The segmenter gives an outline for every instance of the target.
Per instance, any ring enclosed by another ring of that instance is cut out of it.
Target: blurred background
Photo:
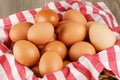
[[[46,2],[55,1],[63,1],[61,0],[0,0],[0,18],[2,18],[9,15],[13,14],[20,11],[31,9],[38,8],[44,6],[44,5]],[[83,0],[85,1],[96,2],[100,1],[99,2],[103,1],[110,9],[113,14],[116,18],[119,24],[120,24],[120,18],[119,20],[120,14],[119,15],[120,9],[120,0]]]

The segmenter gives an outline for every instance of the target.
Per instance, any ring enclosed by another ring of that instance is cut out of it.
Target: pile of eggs
[[[59,20],[59,16],[58,15],[54,10],[48,9],[41,9],[35,16],[35,23],[25,22],[20,22],[16,24],[10,29],[9,36],[11,40],[13,43],[12,51],[15,58],[19,63],[30,68],[36,75],[37,76],[41,77],[47,74],[58,71],[64,68],[69,63],[72,61],[76,61],[82,56],[86,54],[94,55],[98,52],[102,50],[106,49],[114,45],[116,41],[116,38],[113,33],[106,25],[93,21],[87,21],[84,15],[80,12],[76,10],[70,10],[66,11],[63,15],[62,20]]]

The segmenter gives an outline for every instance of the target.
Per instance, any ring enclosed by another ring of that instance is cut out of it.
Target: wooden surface
[[[62,1],[60,0],[0,0],[0,18],[3,18],[4,17],[20,11],[30,9],[42,7],[46,2],[51,1]],[[101,1],[105,2],[105,3],[110,9],[116,18],[119,24],[120,24],[120,18],[119,20],[120,14],[119,15],[120,9],[120,0],[113,0],[115,1],[111,0],[85,0],[88,1],[93,1],[94,2]]]

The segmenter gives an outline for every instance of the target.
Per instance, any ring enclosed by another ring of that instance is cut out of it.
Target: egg
[[[87,21],[84,15],[80,12],[76,10],[70,10],[66,11],[63,15],[63,19],[61,20],[68,20],[74,22],[78,22],[84,24],[87,22]]]
[[[64,60],[63,63],[63,68],[64,68],[71,62],[68,60]]]
[[[66,26],[62,28],[58,35],[58,40],[62,41],[65,45],[70,46],[76,42],[84,40],[84,39],[86,35],[86,30],[85,26],[80,23],[72,22],[70,24],[69,22]]]
[[[39,61],[37,64],[31,67],[30,68],[37,77],[41,77],[39,70]]]
[[[11,30],[10,28],[9,36],[12,41],[12,42],[16,42],[20,40],[27,40],[27,34],[28,30],[33,24],[29,22],[20,22],[12,26]]]
[[[72,61],[77,61],[80,57],[85,55],[86,54],[94,55],[96,52],[96,51],[92,44],[89,43],[85,41],[79,41],[81,42],[77,42],[70,47],[69,52],[69,56]]]
[[[48,51],[44,53],[41,57],[39,64],[39,71],[41,75],[42,76],[47,75],[47,74],[55,72],[61,70],[63,67],[63,61],[59,54],[56,52],[52,51]]]
[[[91,26],[92,25],[97,22],[94,21],[88,21],[85,25],[86,29],[89,35],[89,29]]]
[[[59,21],[59,16],[58,15],[54,10],[50,9],[43,9],[39,11],[35,16],[35,22],[47,22],[51,23],[55,28],[58,23]]]
[[[86,30],[86,36],[85,40],[89,42],[90,42],[89,35],[89,29],[91,26],[92,25],[97,22],[93,21],[89,21],[85,24]]]
[[[34,65],[39,61],[40,57],[40,53],[37,47],[32,43],[26,40],[20,40],[16,42],[13,46],[13,54],[16,60],[21,64],[27,66],[33,66]]]
[[[94,23],[93,26],[92,24],[89,30],[89,34],[90,42],[93,44],[97,51],[100,51],[108,48],[112,46],[116,43],[116,38],[112,31],[105,25],[100,23],[96,23],[98,22]]]
[[[66,25],[72,21],[62,20],[64,21],[60,21],[56,27],[55,30],[56,34],[58,34],[62,28]]]
[[[48,40],[49,42],[52,37],[53,37],[54,33],[54,27],[52,26],[53,25],[47,22],[39,22],[37,23],[36,23],[32,26],[29,28],[27,35],[28,40],[34,43],[34,44],[39,46],[44,44],[48,42]]]
[[[67,53],[67,48],[63,42],[59,41],[55,40],[57,41],[52,41],[46,44],[42,50],[41,54],[42,53],[43,53],[47,51],[56,51],[61,57],[63,59],[66,57]]]

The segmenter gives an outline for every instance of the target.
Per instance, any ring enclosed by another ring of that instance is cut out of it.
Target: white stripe
[[[8,54],[5,55],[10,65],[10,66],[12,73],[13,76],[15,78],[13,79],[22,80],[20,77],[15,64],[15,60],[13,56],[13,55],[8,53]]]
[[[108,12],[113,16],[113,22],[115,26],[118,26],[117,20],[116,19],[113,15],[109,8],[102,2],[98,2],[98,5],[101,7],[103,7],[101,8]]]
[[[65,1],[60,1],[60,3],[62,6],[63,7],[66,9],[68,8],[69,4]]]
[[[26,11],[22,11],[23,14],[27,22],[35,23],[33,22],[35,22],[34,18],[31,13],[27,10]]]
[[[55,12],[60,13],[60,11],[56,8],[55,3],[51,2],[49,2],[48,6],[49,8],[54,10]]]
[[[8,80],[7,76],[2,66],[0,64],[0,80]]]
[[[85,75],[81,73],[77,70],[76,69],[72,64],[68,64],[68,66],[70,69],[70,71],[74,76],[77,80],[86,80],[88,79],[84,76]]]
[[[66,80],[64,74],[63,76],[63,72],[61,71],[56,71],[58,72],[54,72],[54,74],[57,80]]]
[[[0,19],[0,28],[4,28],[5,25],[4,24],[3,19]]]
[[[93,11],[93,7],[95,7],[93,4],[88,2],[87,4],[89,4],[85,7],[87,8],[87,13],[90,14],[93,19],[97,22],[99,22],[107,25],[102,17],[98,14],[94,14]],[[102,13],[100,11],[99,9],[99,13]]]
[[[116,59],[117,66],[119,74],[117,75],[120,75],[120,46],[116,45],[115,47]]]
[[[26,76],[26,80],[32,80],[34,73],[27,67],[25,67]]]
[[[71,7],[70,5],[71,8],[76,10],[79,11],[80,11],[80,9],[78,3],[74,3],[74,5],[73,3]]]
[[[35,11],[38,12],[43,8],[36,8]]]
[[[90,14],[95,21],[103,24],[107,25],[104,20],[100,15],[96,14]]]
[[[111,69],[108,62],[110,62],[108,60],[108,56],[106,50],[104,50],[98,53],[99,57],[99,59],[106,69],[111,70]]]
[[[97,2],[97,4],[101,7],[103,7],[101,8],[107,12],[111,13],[111,12],[107,6],[106,6],[104,2]]]
[[[110,19],[111,19],[105,12],[100,10],[99,13],[104,15],[107,20],[108,23],[111,28],[112,28],[112,24]]]
[[[0,52],[0,56],[4,54],[1,49]]]
[[[10,15],[9,18],[12,25],[12,26],[19,22],[18,18],[17,18],[16,14],[12,14],[14,15]]]
[[[0,42],[4,42],[6,38],[6,35],[4,31],[4,24],[3,19],[0,19]]]
[[[82,56],[83,57],[79,58],[79,62],[86,68],[90,71],[93,77],[97,80],[98,80],[99,73],[92,64],[86,57]]]
[[[107,25],[103,19],[99,14],[95,14],[93,13],[93,9],[94,5],[93,7],[92,3],[87,2],[88,5],[86,5],[87,13],[88,14],[97,22],[99,22],[103,24]]]
[[[93,13],[93,8],[91,7],[91,3],[88,4],[87,2],[88,5],[86,5],[86,11],[87,9],[86,13],[89,14]]]
[[[44,78],[38,78],[41,80],[48,80],[46,76],[42,77]]]
[[[3,28],[2,30],[0,27],[0,42],[4,42],[6,38],[6,35]]]

